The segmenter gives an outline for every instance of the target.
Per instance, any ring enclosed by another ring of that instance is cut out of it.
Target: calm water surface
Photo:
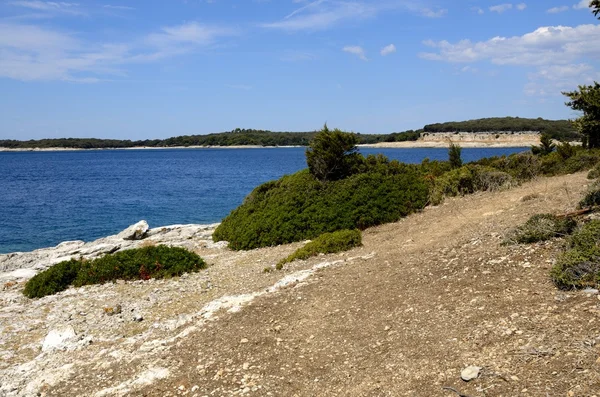
[[[175,224],[218,222],[242,202],[245,196],[257,185],[297,171],[306,167],[303,148],[263,149],[208,149],[114,150],[60,152],[0,152],[0,253],[31,250],[55,245],[66,240],[91,240],[116,233],[142,219],[147,220],[151,227]],[[382,153],[390,158],[409,163],[418,163],[425,158],[447,160],[447,149],[363,149],[362,154]],[[471,161],[484,157],[508,154],[528,149],[524,148],[473,149],[463,148],[463,161]]]

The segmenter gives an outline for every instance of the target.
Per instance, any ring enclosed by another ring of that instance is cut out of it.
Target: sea
[[[102,150],[35,152],[0,152],[0,253],[22,252],[56,245],[64,241],[77,240],[92,241],[98,238],[112,235],[141,220],[146,220],[151,227],[179,224],[208,224],[218,222],[236,208],[257,185],[306,168],[304,148],[253,148],[235,149],[213,148],[192,149]],[[448,155],[445,148],[412,148],[408,149],[360,148],[363,155],[382,153],[389,158],[408,163],[419,163],[425,158],[432,160],[446,160]],[[463,148],[462,157],[465,163],[485,157],[505,155],[529,149],[528,148]]]

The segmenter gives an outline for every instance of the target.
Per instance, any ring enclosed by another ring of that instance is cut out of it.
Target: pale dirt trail
[[[323,256],[296,265],[292,271],[325,261],[344,260],[348,262],[320,270],[303,282],[259,297],[235,313],[221,312],[218,318],[194,329],[155,354],[151,365],[168,370],[163,379],[150,380],[148,356],[129,355],[126,359],[83,363],[65,380],[45,389],[45,396],[85,396],[104,390],[107,395],[117,395],[127,387],[127,395],[152,396],[184,395],[193,396],[457,396],[444,385],[469,396],[600,396],[600,301],[596,295],[575,291],[559,291],[549,282],[548,273],[561,244],[559,240],[525,246],[500,246],[503,234],[535,213],[548,212],[559,213],[572,209],[589,182],[580,174],[541,179],[510,190],[447,200],[445,204],[414,215],[399,222],[367,230],[364,234],[364,246],[341,255]],[[261,269],[291,251],[296,246],[221,254],[221,261],[232,266],[215,264],[213,272],[222,266],[228,277],[220,279],[223,290],[230,294],[243,284],[245,292],[260,291],[286,273],[262,274]],[[469,364],[484,367],[479,378],[466,384],[460,378],[460,371]],[[187,290],[177,300],[182,307],[192,307],[197,296]],[[167,310],[181,310],[174,303]]]

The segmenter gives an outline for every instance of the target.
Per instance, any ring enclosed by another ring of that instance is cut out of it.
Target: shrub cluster
[[[473,193],[477,191],[496,191],[510,186],[514,183],[511,174],[488,167],[469,164],[444,173],[441,176],[430,178],[431,183],[430,186],[429,203],[433,205],[437,205],[441,203],[445,197],[450,197]]]
[[[38,274],[28,281],[23,292],[28,298],[38,298],[65,290],[71,285],[78,287],[83,285],[100,284],[116,280],[131,280],[157,278],[165,278],[179,276],[187,272],[194,272],[206,267],[205,262],[197,255],[182,248],[160,245],[122,251],[93,260],[73,260],[61,262]]]
[[[551,271],[551,277],[556,286],[563,289],[593,287],[600,285],[600,220],[594,220],[585,224],[572,235],[569,240],[569,249],[559,256],[557,262],[553,267]]]
[[[578,204],[579,209],[596,206],[600,205],[600,183],[596,182],[589,188],[587,192],[583,198]]]
[[[395,161],[390,162],[381,157],[369,156],[361,166],[361,172],[337,181],[321,182],[305,170],[262,185],[254,189],[241,206],[231,212],[214,232],[213,237],[215,241],[225,240],[229,242],[229,247],[237,250],[258,248],[315,238],[324,233],[347,229],[364,229],[371,226],[395,221],[424,207],[427,201],[428,189],[426,182],[416,167],[399,163]]]
[[[510,232],[503,242],[506,244],[525,244],[543,241],[556,237],[563,237],[570,234],[576,226],[576,222],[572,219],[568,218],[560,218],[551,214],[537,214],[533,216],[522,225]]]
[[[361,232],[355,229],[356,230],[342,230],[330,233],[323,234],[297,250],[286,258],[280,261],[277,265],[277,269],[281,269],[284,264],[289,263],[297,259],[307,259],[311,257],[316,256],[321,253],[325,254],[342,252],[358,246],[362,245]]]

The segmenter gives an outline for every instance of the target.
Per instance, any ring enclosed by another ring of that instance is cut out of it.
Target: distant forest
[[[317,131],[307,132],[274,132],[270,131],[238,128],[232,131],[205,135],[197,135],[181,136],[160,140],[123,140],[84,138],[68,138],[21,141],[17,140],[0,140],[0,147],[15,149],[53,148],[96,149],[146,147],[229,146],[307,146]],[[565,120],[552,121],[552,120],[505,117],[506,118],[490,118],[457,122],[451,122],[427,125],[423,129],[385,134],[356,134],[360,144],[370,144],[386,142],[416,141],[422,132],[432,133],[443,132],[499,132],[537,131],[549,134],[552,138],[562,140],[572,140],[580,138],[569,121]]]
[[[503,118],[488,118],[457,122],[449,122],[426,125],[422,131],[429,133],[452,132],[506,132],[529,131],[535,131],[548,134],[554,139],[561,140],[575,140],[581,138],[569,120],[546,120],[541,118],[533,119],[514,117],[505,117]]]

